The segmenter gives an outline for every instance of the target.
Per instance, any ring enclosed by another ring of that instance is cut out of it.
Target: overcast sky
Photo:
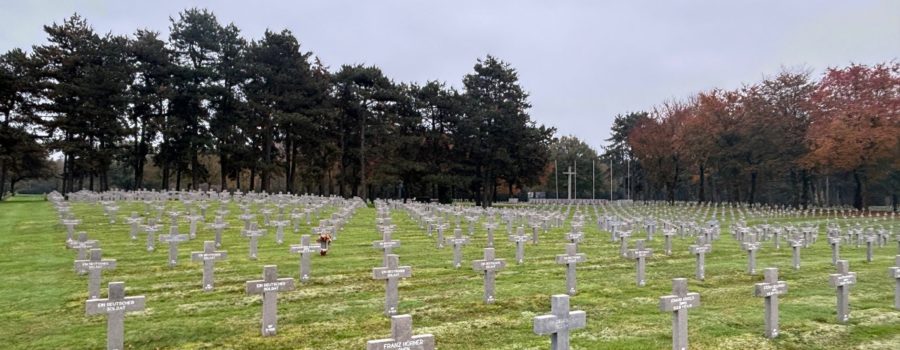
[[[129,34],[142,27],[168,34],[169,18],[188,6],[211,9],[222,23],[234,22],[248,39],[259,38],[266,29],[279,30],[287,27],[297,36],[305,50],[312,51],[334,70],[342,64],[362,63],[376,65],[397,82],[440,80],[459,87],[463,75],[471,72],[476,59],[491,54],[511,63],[519,72],[522,85],[530,93],[531,115],[538,122],[557,127],[559,135],[574,134],[596,148],[603,143],[615,114],[647,109],[667,99],[682,98],[713,87],[734,88],[778,72],[782,67],[811,69],[818,74],[826,67],[889,61],[900,58],[900,1],[616,1],[350,1],[66,1],[0,0],[0,51],[46,43],[42,25],[60,21],[78,11],[98,32]]]

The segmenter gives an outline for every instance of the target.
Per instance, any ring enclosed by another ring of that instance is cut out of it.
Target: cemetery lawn
[[[701,293],[701,307],[689,310],[689,341],[692,349],[900,349],[900,311],[892,309],[894,281],[887,274],[897,252],[897,242],[875,250],[875,262],[865,263],[865,248],[842,246],[842,258],[850,260],[850,270],[858,273],[858,285],[851,287],[851,320],[847,326],[835,322],[835,290],[828,285],[828,274],[834,272],[824,231],[815,246],[801,251],[801,271],[791,269],[791,252],[786,243],[777,252],[768,241],[758,253],[757,276],[746,274],[746,257],[728,231],[730,221],[724,220],[722,236],[707,257],[706,282],[693,279],[695,258],[687,253],[690,240],[674,238],[673,257],[663,256],[661,234],[647,245],[655,251],[647,266],[647,286],[636,287],[634,261],[618,258],[618,245],[610,242],[609,234],[589,223],[579,251],[588,255],[585,263],[578,264],[578,294],[571,299],[571,309],[587,311],[587,328],[572,332],[573,349],[671,349],[671,314],[658,311],[659,297],[669,293],[673,277],[688,277],[688,290]],[[216,264],[215,291],[203,292],[200,287],[202,265],[190,262],[190,251],[200,251],[204,240],[212,240],[213,232],[202,224],[197,239],[180,245],[178,267],[167,268],[165,245],[150,254],[144,250],[144,235],[132,242],[123,219],[133,211],[143,212],[143,204],[121,203],[118,224],[106,223],[101,207],[75,202],[72,209],[84,223],[75,228],[100,241],[104,258],[118,259],[117,269],[103,272],[103,296],[109,281],[125,281],[127,295],[146,295],[146,310],[125,316],[125,344],[130,349],[364,349],[366,340],[389,337],[391,321],[382,314],[385,282],[372,280],[372,268],[381,263],[381,252],[372,248],[372,241],[381,239],[375,230],[375,209],[361,207],[341,233],[327,257],[312,256],[312,280],[278,296],[278,335],[267,338],[260,337],[261,298],[244,294],[245,280],[260,279],[264,265],[277,264],[280,277],[298,277],[299,255],[288,253],[288,245],[299,243],[299,233],[286,232],[284,245],[275,245],[272,229],[259,242],[259,261],[248,260],[246,239],[238,235],[237,207],[231,207],[230,226],[223,235],[223,250],[228,250],[229,258]],[[400,313],[412,314],[415,334],[434,333],[439,349],[548,349],[549,338],[532,334],[532,317],[550,312],[550,295],[565,291],[565,267],[554,262],[555,255],[564,253],[563,227],[542,234],[540,245],[526,244],[524,265],[515,265],[513,244],[504,238],[505,226],[496,234],[497,257],[506,259],[508,267],[497,274],[496,304],[482,304],[482,276],[472,270],[472,260],[481,259],[485,233],[479,224],[473,243],[464,248],[463,268],[452,269],[452,248],[436,249],[433,241],[401,211],[392,211],[401,265],[412,265],[412,277],[400,283]],[[3,349],[99,349],[105,346],[106,319],[102,316],[85,317],[86,278],[73,272],[74,251],[64,249],[65,229],[59,225],[53,207],[40,196],[19,196],[0,204],[0,337]],[[753,284],[762,281],[762,268],[777,267],[790,289],[781,299],[781,334],[774,342],[763,338],[763,299],[752,297]],[[187,232],[187,223],[181,222],[181,233]]]

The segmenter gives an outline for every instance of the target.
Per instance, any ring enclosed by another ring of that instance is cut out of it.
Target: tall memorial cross
[[[706,240],[701,237],[698,237],[697,244],[688,246],[690,253],[696,256],[696,278],[702,281],[705,279],[705,255],[710,252],[712,248],[710,244],[706,242]]]
[[[890,277],[895,280],[896,286],[895,285],[894,305],[895,309],[900,310],[900,255],[895,256],[895,267],[889,267]]]
[[[746,240],[741,244],[742,250],[747,251],[748,255],[748,274],[753,275],[756,273],[756,253],[760,248],[760,244],[757,240],[755,234],[751,233],[745,233],[742,237]]]
[[[484,302],[487,304],[493,303],[495,300],[494,294],[496,273],[501,269],[505,268],[506,264],[505,259],[495,259],[495,252],[494,248],[484,248],[484,258],[481,260],[477,260],[473,261],[473,271],[484,271]]]
[[[145,296],[137,296],[125,297],[125,282],[111,282],[108,286],[108,297],[105,299],[96,298],[86,300],[86,315],[92,315],[107,314],[107,350],[124,350],[124,317],[126,312],[140,311],[145,309]]]
[[[461,268],[462,251],[461,253],[462,246],[469,244],[469,237],[463,237],[460,227],[454,230],[454,237],[448,240],[453,248],[453,264],[454,268]]]
[[[115,269],[116,265],[116,260],[112,259],[102,259],[102,252],[100,248],[90,249],[90,258],[85,260],[75,260],[74,265],[75,270],[80,274],[87,273],[88,275],[88,299],[95,299],[100,298],[100,294],[101,274],[103,270],[108,270]]]
[[[786,282],[778,280],[778,268],[767,268],[763,270],[764,276],[764,282],[755,284],[754,296],[764,298],[765,308],[765,337],[772,339],[778,336],[779,332],[779,296],[787,293],[788,286]]]
[[[373,242],[373,247],[376,249],[382,250],[383,260],[383,267],[387,262],[387,256],[392,254],[392,249],[395,248],[400,247],[401,243],[399,240],[392,240],[392,234],[394,230],[394,226],[383,226],[381,229],[382,236],[382,240]]]
[[[300,245],[290,245],[290,253],[300,254],[299,272],[301,284],[309,281],[311,270],[311,256],[315,253],[320,251],[320,247],[310,244],[310,235],[302,235]]]
[[[519,228],[516,234],[509,236],[509,240],[515,243],[516,247],[516,253],[515,257],[518,265],[524,263],[524,243],[528,240],[528,236],[524,234],[524,228]]]
[[[855,272],[849,272],[849,264],[847,260],[839,260],[836,265],[836,274],[830,274],[830,285],[836,289],[837,299],[837,319],[839,323],[846,323],[849,319],[849,287],[857,283],[857,276]]]
[[[227,257],[227,251],[216,251],[216,245],[215,241],[205,241],[203,251],[196,251],[191,253],[191,259],[195,262],[203,262],[203,268],[202,287],[204,291],[212,291],[214,286],[214,266],[216,261],[225,260]]]
[[[636,241],[636,249],[630,249],[628,253],[628,258],[636,260],[636,281],[638,286],[644,286],[646,282],[645,281],[645,273],[646,259],[652,255],[652,249],[645,248],[645,242],[642,238]]]
[[[413,335],[412,326],[412,317],[407,314],[405,315],[395,315],[391,316],[391,338],[373,340],[367,341],[366,350],[435,350],[435,338],[432,334]]]
[[[577,173],[572,170],[572,167],[568,167],[568,171],[564,172],[563,173],[563,174],[568,176],[568,197],[567,197],[570,202],[573,198],[572,193],[573,195],[573,190],[572,186],[573,182],[573,176],[577,176]]]
[[[575,295],[577,292],[577,282],[576,267],[577,263],[586,261],[586,256],[582,253],[577,253],[577,245],[573,243],[568,243],[566,246],[566,254],[561,254],[556,256],[556,264],[566,265],[567,269],[566,276],[566,289],[568,295]]]
[[[399,266],[399,256],[395,254],[391,254],[387,256],[387,263],[382,267],[373,268],[373,279],[386,281],[386,285],[384,313],[389,316],[397,314],[398,310],[399,299],[398,288],[400,279],[411,277],[411,266]]]
[[[257,259],[258,243],[258,239],[265,234],[265,230],[257,228],[256,223],[251,223],[249,228],[243,231],[243,235],[249,239],[249,257],[252,261]]]
[[[535,334],[542,335],[550,335],[551,341],[550,349],[554,350],[565,350],[569,349],[569,333],[573,330],[586,327],[586,313],[583,311],[570,311],[569,295],[563,294],[551,295],[551,314],[536,316],[533,320],[533,330]]]
[[[189,240],[189,236],[184,234],[177,234],[177,227],[172,227],[170,234],[162,235],[159,236],[159,241],[164,243],[168,243],[169,247],[168,256],[168,263],[170,267],[175,267],[177,263],[178,255],[178,244]]]
[[[261,322],[261,332],[262,336],[272,336],[276,334],[277,324],[277,293],[294,290],[295,287],[293,278],[278,278],[276,265],[265,265],[263,271],[263,280],[252,280],[246,282],[246,293],[251,295],[258,294],[262,294],[263,306]]]
[[[675,278],[673,281],[673,290],[671,295],[667,295],[660,298],[660,308],[662,312],[673,312],[672,334],[673,344],[673,350],[687,350],[688,346],[688,309],[700,306],[700,294],[693,292],[687,292],[687,279],[683,278]]]

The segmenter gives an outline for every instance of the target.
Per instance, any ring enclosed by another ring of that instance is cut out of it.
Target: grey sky
[[[148,28],[168,34],[168,18],[189,7],[208,7],[223,23],[234,22],[248,38],[259,38],[266,29],[291,29],[304,47],[322,58],[332,69],[347,63],[375,64],[396,81],[441,80],[458,87],[463,75],[470,72],[476,59],[490,53],[511,63],[519,71],[522,84],[531,95],[532,115],[538,122],[557,127],[560,134],[574,134],[595,147],[603,143],[615,114],[647,109],[667,99],[685,97],[695,92],[715,87],[734,88],[778,72],[783,67],[807,67],[819,74],[825,67],[859,63],[874,63],[900,59],[900,1],[570,1],[264,1],[44,1],[0,0],[0,50],[45,43],[42,25],[60,21],[77,11],[99,32],[132,33],[138,28]]]

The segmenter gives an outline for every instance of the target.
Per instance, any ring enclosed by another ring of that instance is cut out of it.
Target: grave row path
[[[141,240],[131,241],[127,224],[109,225],[98,206],[80,203],[72,205],[84,222],[79,228],[101,242],[104,257],[117,259],[118,268],[104,273],[102,287],[110,281],[126,281],[128,295],[145,295],[147,309],[127,316],[125,336],[127,346],[137,349],[227,348],[236,349],[364,349],[366,340],[390,336],[390,320],[383,315],[384,282],[371,280],[371,269],[381,263],[381,254],[371,246],[379,238],[374,227],[375,209],[361,208],[350,220],[326,257],[314,256],[311,281],[279,296],[278,336],[259,337],[260,297],[244,295],[244,282],[259,278],[263,265],[277,265],[281,277],[297,277],[298,255],[289,253],[288,245],[299,243],[299,233],[286,232],[284,245],[275,244],[271,229],[260,241],[258,261],[246,257],[247,241],[238,234],[237,208],[233,206],[221,250],[229,251],[229,259],[216,264],[216,287],[212,293],[200,289],[202,265],[189,262],[189,252],[201,250],[203,240],[211,240],[213,231],[203,228],[195,239],[182,245],[179,265],[169,269],[165,249],[147,253]],[[703,306],[690,312],[691,348],[831,348],[897,343],[900,317],[892,307],[893,285],[886,272],[896,253],[896,245],[876,249],[873,263],[864,263],[865,250],[845,247],[841,258],[848,259],[860,282],[852,288],[850,325],[835,324],[834,291],[828,284],[828,275],[834,271],[824,239],[803,252],[803,268],[798,272],[790,268],[790,249],[772,251],[767,245],[758,255],[757,268],[779,267],[781,279],[790,284],[791,292],[781,300],[780,337],[772,342],[762,337],[763,303],[752,295],[754,283],[762,282],[762,275],[746,275],[746,256],[728,235],[729,222],[722,221],[723,233],[707,260],[706,281],[688,278],[690,291],[702,294]],[[489,348],[494,349],[547,348],[547,339],[532,333],[532,317],[549,312],[549,296],[565,292],[565,267],[554,263],[555,256],[564,252],[566,226],[541,234],[539,245],[527,244],[524,265],[514,265],[514,245],[501,239],[506,230],[496,233],[496,257],[508,259],[508,267],[497,274],[494,304],[483,304],[482,275],[467,268],[453,269],[451,248],[434,249],[434,241],[402,212],[393,209],[392,218],[398,228],[393,237],[403,244],[394,250],[403,265],[413,266],[412,277],[401,282],[399,312],[413,315],[416,334],[434,333],[439,349]],[[7,287],[0,292],[0,324],[0,335],[12,349],[101,348],[105,345],[105,320],[84,316],[86,281],[72,272],[74,253],[61,247],[66,231],[58,225],[51,205],[18,199],[0,204],[0,283]],[[656,251],[647,263],[646,287],[634,284],[634,261],[619,258],[617,245],[588,220],[585,241],[578,248],[588,259],[578,266],[578,294],[570,299],[572,308],[588,313],[587,327],[572,333],[572,348],[669,348],[671,344],[671,315],[658,312],[658,297],[671,292],[671,277],[693,277],[694,257],[686,252],[691,240],[673,240],[673,257],[661,256],[661,238],[647,244]],[[479,225],[471,244],[463,248],[463,267],[483,257],[484,231]],[[143,205],[121,203],[120,218]]]

